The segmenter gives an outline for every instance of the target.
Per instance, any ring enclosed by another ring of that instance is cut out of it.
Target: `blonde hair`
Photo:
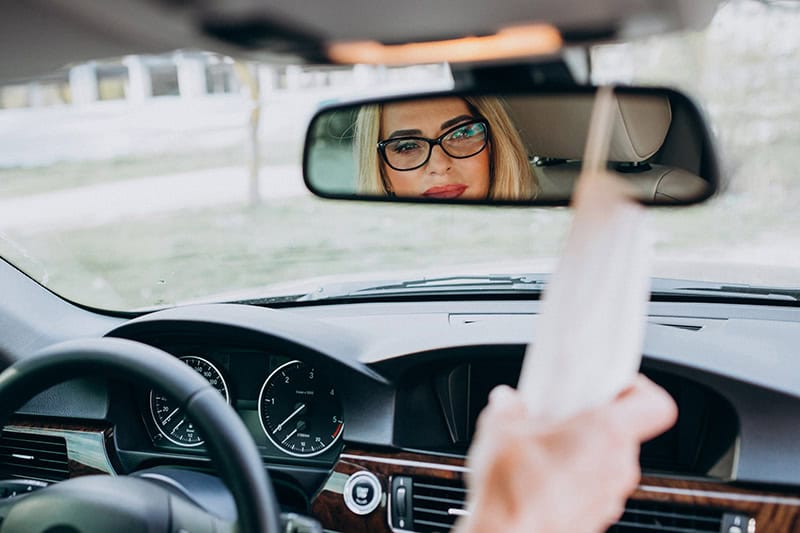
[[[463,97],[471,112],[487,120],[489,124],[490,138],[490,180],[488,198],[501,200],[532,199],[536,197],[539,191],[538,181],[529,163],[526,149],[519,133],[512,121],[504,102],[497,97]],[[359,192],[366,194],[379,195],[391,194],[391,185],[383,170],[383,164],[377,150],[383,105],[379,104],[363,105],[357,116],[354,134],[354,147],[358,170],[357,184]]]

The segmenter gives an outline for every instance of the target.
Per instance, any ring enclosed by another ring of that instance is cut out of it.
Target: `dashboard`
[[[247,427],[266,461],[324,466],[331,465],[341,452],[346,417],[336,389],[351,390],[350,397],[358,395],[359,383],[347,383],[344,379],[334,380],[322,369],[297,359],[241,344],[213,346],[172,340],[169,344],[159,346],[202,374],[235,409]],[[518,347],[494,347],[490,358],[465,350],[435,352],[427,355],[433,362],[423,362],[403,372],[394,389],[394,447],[465,456],[471,442],[479,413],[487,403],[489,392],[500,383],[515,386],[524,354]],[[715,470],[717,477],[731,477],[731,464],[718,466],[734,445],[738,432],[738,419],[729,402],[709,388],[662,371],[643,369],[647,375],[669,391],[684,413],[678,424],[665,434],[644,446],[642,453],[643,468],[700,476]],[[173,454],[204,455],[203,440],[177,405],[157,390],[136,391],[139,401],[139,414],[154,449]]]
[[[477,417],[494,385],[516,383],[527,343],[535,338],[538,301],[477,300],[473,301],[381,302],[268,309],[254,306],[208,304],[164,310],[110,322],[103,335],[135,340],[161,349],[182,360],[209,380],[237,411],[258,446],[284,510],[311,515],[330,531],[446,531],[464,510],[466,457]],[[688,526],[668,531],[729,531],[727,524],[759,525],[759,530],[782,531],[800,524],[800,463],[800,387],[800,364],[794,358],[800,337],[800,314],[795,308],[667,302],[652,302],[642,371],[669,391],[679,405],[679,421],[673,429],[642,447],[641,460],[644,477],[615,532],[644,531],[709,521],[711,529]],[[89,379],[70,382],[45,392],[21,410],[7,431],[72,438],[71,453],[78,449],[76,434],[82,436],[80,454],[71,456],[69,476],[84,473],[123,473],[175,467],[213,473],[200,436],[166,395],[129,383],[99,382]],[[87,434],[95,435],[103,460],[87,460]]]

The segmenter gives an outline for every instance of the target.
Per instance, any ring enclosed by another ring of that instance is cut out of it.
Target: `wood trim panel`
[[[782,493],[739,488],[728,483],[687,480],[649,476],[643,476],[641,483],[632,496],[634,500],[713,507],[744,514],[754,518],[757,532],[800,532],[800,497],[792,493]]]
[[[326,529],[345,532],[390,532],[387,516],[387,495],[390,477],[394,475],[435,478],[446,480],[463,480],[467,471],[463,458],[419,453],[345,448],[328,481],[312,502],[312,514]],[[779,533],[800,531],[800,492],[764,491],[736,486],[726,482],[645,475],[632,496],[632,500],[713,507],[729,512],[745,514],[755,519],[757,532]],[[383,489],[384,498],[376,510],[365,516],[357,516],[346,508],[342,494],[344,482],[349,475],[361,470],[371,471],[377,477]]]
[[[93,433],[102,432],[110,430],[109,425],[98,423],[86,423],[68,422],[57,420],[33,420],[21,418],[12,418],[7,425],[23,428],[27,428],[68,431]]]
[[[68,423],[57,421],[34,421],[22,419],[13,419],[3,429],[14,432],[64,437],[66,441],[69,477],[75,477],[100,474],[115,475],[115,471],[111,463],[108,453],[108,442],[113,437],[112,429],[108,426],[97,424]]]

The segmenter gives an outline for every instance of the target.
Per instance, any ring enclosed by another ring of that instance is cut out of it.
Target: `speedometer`
[[[272,372],[266,380],[259,396],[259,414],[262,427],[267,436],[274,445],[290,455],[305,457],[315,456],[330,448],[338,439],[343,429],[342,409],[334,388],[316,369],[307,365],[300,361],[295,360],[282,365]]]
[[[183,409],[171,398],[157,391],[150,391],[150,410],[156,427],[161,435],[176,445],[187,447],[194,447],[203,444],[203,440],[197,431],[194,424],[188,419]],[[186,356],[179,359],[199,373],[222,395],[226,402],[230,403],[227,385],[220,371],[208,360],[195,356]]]

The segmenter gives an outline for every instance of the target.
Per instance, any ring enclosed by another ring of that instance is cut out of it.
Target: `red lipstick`
[[[435,186],[431,187],[422,193],[424,197],[432,198],[449,199],[456,198],[462,195],[468,186],[464,184],[446,184],[448,185]]]

